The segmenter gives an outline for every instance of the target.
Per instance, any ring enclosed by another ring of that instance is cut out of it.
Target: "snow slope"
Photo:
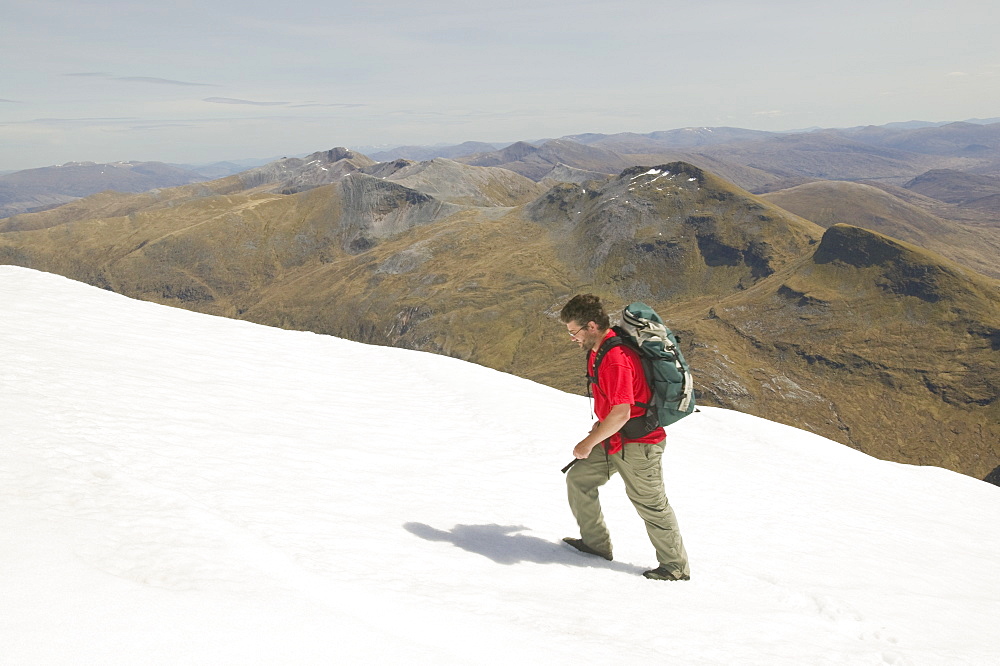
[[[1000,488],[952,472],[883,462],[806,432],[731,411],[709,408],[671,427],[663,471],[692,562],[692,581],[673,584],[646,580],[639,574],[656,563],[643,529],[616,478],[601,494],[615,542],[615,562],[582,556],[559,542],[576,533],[559,471],[590,426],[588,400],[454,359],[254,325],[136,301],[48,274],[0,265],[0,664],[493,664],[655,664],[1000,664]]]

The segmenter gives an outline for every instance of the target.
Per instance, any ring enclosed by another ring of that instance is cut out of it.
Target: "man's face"
[[[574,321],[566,322],[567,331],[574,342],[582,349],[593,349],[596,344],[600,342],[600,334],[597,326],[595,322],[591,321],[584,324]]]

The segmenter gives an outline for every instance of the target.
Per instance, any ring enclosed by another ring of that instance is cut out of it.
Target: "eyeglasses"
[[[588,325],[583,326],[578,329],[574,332],[568,331],[569,334],[571,338],[575,338],[579,333],[581,331],[587,328],[589,324],[588,322]]]

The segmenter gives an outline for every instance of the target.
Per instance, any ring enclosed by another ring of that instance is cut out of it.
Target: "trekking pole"
[[[575,458],[561,470],[563,474],[567,473],[570,468],[579,461],[579,459]]]

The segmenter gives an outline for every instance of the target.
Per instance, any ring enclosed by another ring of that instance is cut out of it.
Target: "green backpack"
[[[642,361],[645,378],[652,392],[652,404],[636,403],[647,410],[645,415],[630,419],[620,431],[626,439],[638,439],[660,427],[672,424],[695,411],[695,398],[692,378],[689,367],[677,345],[676,337],[652,308],[641,302],[633,302],[622,311],[622,326],[613,326],[616,336],[605,341],[595,356],[593,376],[588,373],[588,394],[591,385],[597,385],[597,369],[606,352],[615,346],[624,345],[636,351]]]

